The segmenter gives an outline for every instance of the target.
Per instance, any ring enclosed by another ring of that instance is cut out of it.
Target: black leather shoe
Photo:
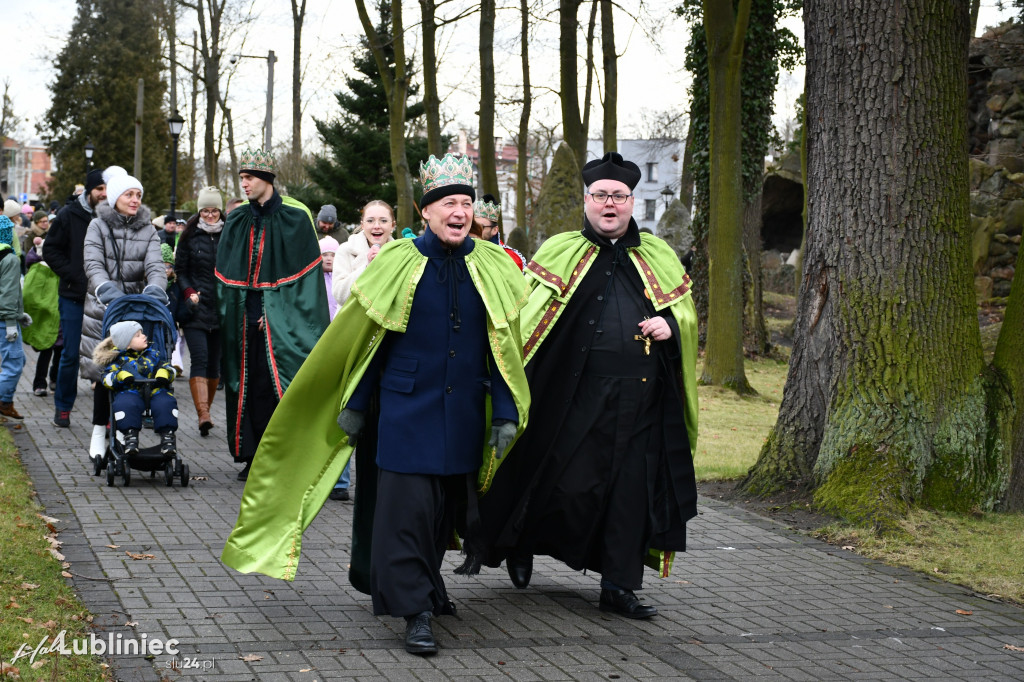
[[[248,474],[251,466],[251,462],[246,462],[244,469],[240,471],[236,477],[240,481],[247,481]]]
[[[127,429],[124,433],[124,439],[123,443],[125,456],[134,456],[138,454],[139,450],[139,431],[136,429]]]
[[[333,489],[329,495],[329,500],[342,501],[346,501],[350,500],[348,489]]]
[[[405,650],[411,654],[422,655],[429,655],[436,654],[438,649],[432,630],[431,624],[432,612],[426,611],[407,618],[407,625],[405,635]]]
[[[644,619],[649,618],[657,614],[656,607],[642,604],[632,590],[616,590],[602,589],[600,597],[599,607],[602,612],[611,612],[632,619]]]
[[[509,555],[506,559],[506,565],[510,579],[515,587],[521,589],[525,589],[529,584],[532,576],[533,560],[533,555]]]

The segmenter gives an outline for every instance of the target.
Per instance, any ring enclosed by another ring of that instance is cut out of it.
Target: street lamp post
[[[660,192],[663,198],[665,206],[665,210],[667,211],[670,204],[671,200],[674,195],[674,192],[667,184]]]
[[[175,109],[175,111],[167,121],[170,133],[173,139],[173,156],[171,168],[172,170],[172,179],[170,199],[170,214],[174,215],[175,213],[178,152],[178,140],[183,127],[184,120]]]
[[[93,165],[92,160],[94,153],[95,149],[90,140],[85,146],[84,149],[85,156],[87,160],[87,170],[91,170]]]

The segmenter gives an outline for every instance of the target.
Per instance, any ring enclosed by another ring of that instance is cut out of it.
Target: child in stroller
[[[149,392],[149,406],[153,419],[154,431],[160,435],[160,454],[166,457],[176,452],[177,404],[171,388],[176,375],[171,363],[161,360],[158,350],[151,348],[140,323],[131,319],[113,324],[110,328],[110,335],[97,346],[93,356],[97,365],[103,368],[102,384],[112,392],[112,413],[118,430],[123,436],[124,454],[130,458],[139,454],[139,434],[146,405],[142,392]],[[151,378],[152,382],[140,381]]]

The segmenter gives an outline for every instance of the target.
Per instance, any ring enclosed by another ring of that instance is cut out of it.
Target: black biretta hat
[[[600,160],[593,160],[584,165],[581,174],[585,185],[589,186],[598,180],[607,179],[619,181],[627,185],[632,191],[641,179],[641,171],[635,163],[626,160],[617,152],[608,152]]]

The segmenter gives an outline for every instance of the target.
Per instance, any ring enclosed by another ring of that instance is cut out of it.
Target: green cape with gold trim
[[[405,331],[415,291],[427,261],[410,238],[388,243],[352,287],[352,293],[291,382],[275,412],[262,439],[247,480],[236,524],[220,557],[224,563],[244,573],[257,572],[285,580],[293,580],[300,556],[302,533],[316,517],[354,450],[337,424],[337,416],[351,396],[386,333]],[[526,280],[501,248],[479,240],[465,259],[467,269],[487,311],[489,338],[493,359],[510,389],[519,414],[518,437],[526,426],[530,397],[523,366],[519,315],[527,297]],[[482,494],[487,490],[502,459],[485,447],[477,487]],[[481,425],[488,443],[490,423]]]

